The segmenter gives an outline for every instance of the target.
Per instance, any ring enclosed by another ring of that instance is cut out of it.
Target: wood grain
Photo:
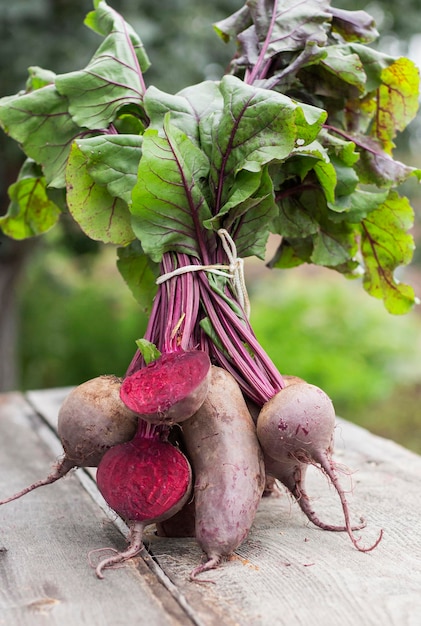
[[[214,583],[191,583],[187,575],[203,557],[194,539],[170,539],[155,536],[153,525],[147,529],[146,541],[149,552],[120,569],[106,571],[105,580],[98,582],[85,557],[90,550],[106,546],[123,547],[126,526],[112,514],[101,499],[91,475],[79,470],[72,476],[0,508],[0,547],[7,549],[0,551],[0,624],[26,625],[60,624],[84,626],[131,624],[194,624],[198,626],[257,626],[322,624],[326,626],[418,626],[421,619],[421,537],[418,531],[421,508],[421,458],[392,442],[372,435],[363,429],[338,419],[335,458],[342,471],[341,480],[347,490],[353,518],[366,517],[367,527],[359,533],[364,544],[372,543],[383,528],[384,538],[374,552],[358,553],[345,533],[330,533],[311,526],[291,498],[281,489],[279,497],[263,498],[249,537],[225,564],[203,576]],[[58,408],[69,389],[60,389],[0,396],[0,498],[45,475],[61,448],[54,434]],[[320,518],[330,523],[343,522],[338,496],[322,474],[311,467],[307,487]]]
[[[96,504],[74,476],[70,476],[52,485],[43,487],[24,497],[0,508],[0,581],[0,624],[19,626],[35,626],[39,624],[75,626],[94,626],[135,624],[141,615],[145,623],[177,626],[192,623],[144,563],[140,568],[134,562],[105,581],[98,581],[88,563],[88,551],[109,546],[122,549],[125,542],[120,532]],[[55,457],[38,436],[34,424],[37,416],[20,394],[4,394],[0,399],[0,497],[9,495],[46,474]]]

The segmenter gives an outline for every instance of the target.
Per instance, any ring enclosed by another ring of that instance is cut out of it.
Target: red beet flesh
[[[157,434],[150,437],[141,436],[139,432],[131,442],[114,446],[104,456],[98,467],[97,476],[98,487],[109,506],[128,522],[130,531],[128,547],[122,552],[117,552],[114,556],[102,559],[96,568],[97,578],[103,578],[102,571],[106,568],[111,568],[139,554],[143,547],[143,530],[148,524],[165,520],[171,517],[182,508],[190,496],[192,476],[190,465],[185,456],[175,447],[166,441],[162,441]]]
[[[191,481],[191,468],[185,456],[171,444],[158,439],[136,438],[133,441],[112,447],[104,456],[98,467],[97,476],[98,487],[108,505],[126,520],[151,523],[171,516],[183,505],[189,494],[189,488]]]
[[[210,358],[204,351],[199,350],[183,351],[178,351],[164,354],[155,361],[131,375],[125,378],[121,387],[120,396],[125,405],[144,419],[152,423],[163,424],[169,424],[179,422],[189,418],[198,410],[205,399],[207,393],[210,375]]]

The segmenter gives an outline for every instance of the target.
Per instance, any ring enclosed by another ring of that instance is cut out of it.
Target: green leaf
[[[152,86],[147,89],[144,99],[145,111],[150,121],[148,128],[161,131],[164,125],[165,116],[170,113],[171,123],[180,129],[191,139],[198,143],[198,121],[190,103],[186,98],[179,94],[176,95],[168,94]]]
[[[320,46],[327,42],[327,34],[330,24],[329,0],[307,0],[303,3],[299,0],[284,0],[274,2],[275,19],[273,29],[271,23],[272,16],[265,3],[258,0],[253,0],[249,2],[258,40],[261,45],[265,43],[267,48],[265,59],[284,51],[290,51],[304,48],[307,41],[317,42]]]
[[[336,219],[336,214],[328,209],[325,196],[320,188],[307,190],[301,192],[279,200],[279,213],[277,218],[274,222],[275,232],[283,236],[284,241],[294,248],[294,255],[308,262],[328,267],[334,267],[346,263],[353,258],[357,251],[357,240],[355,232],[355,227],[343,219]],[[279,266],[279,258],[274,265]],[[285,260],[281,260],[284,268]]]
[[[279,209],[278,216],[273,221],[273,225],[272,232],[279,234],[289,239],[305,238],[317,232],[318,226],[318,220],[308,211],[307,206],[303,204],[301,195],[291,196],[287,195],[284,197],[278,197],[278,203]]]
[[[319,58],[317,62],[308,66],[304,65],[298,74],[298,86],[301,82],[305,87],[306,92],[317,98],[316,103],[328,110],[331,120],[336,113],[342,116],[348,100],[359,98],[365,93],[366,81],[365,69],[358,55],[353,53],[351,45],[342,45],[323,47],[324,56]]]
[[[157,130],[159,135],[166,136],[163,130],[165,119],[168,115],[172,125],[176,127],[184,133],[200,148],[205,144],[203,129],[200,129],[200,121],[212,119],[214,121],[222,109],[223,101],[218,85],[215,81],[205,81],[198,84],[187,87],[175,95],[168,94],[152,86],[147,89],[144,99],[145,111],[149,119],[149,124],[148,128]]]
[[[276,163],[270,166],[271,172],[276,189],[282,191],[282,185],[287,181],[298,179],[301,183],[306,177],[317,165],[320,159],[325,163],[329,163],[329,158],[325,149],[316,141],[303,148],[297,147],[291,154],[287,160],[280,164]]]
[[[414,304],[416,300],[412,287],[401,283],[395,278],[395,271],[399,266],[408,264],[411,260],[414,248],[413,237],[407,232],[413,223],[413,212],[407,198],[399,196],[395,191],[391,191],[386,201],[362,221],[361,236],[361,249],[365,266],[363,285],[367,292],[376,298],[383,299],[385,306],[390,313],[401,314],[408,312]]]
[[[31,160],[27,160],[22,167],[17,181],[9,187],[9,196],[11,201],[7,214],[0,218],[0,227],[6,235],[18,240],[39,235],[47,231],[55,225],[60,215],[60,209],[48,196],[46,188],[46,182],[38,166]]]
[[[96,183],[105,187],[111,196],[122,199],[127,205],[131,204],[131,193],[137,179],[137,172],[142,152],[142,136],[123,134],[106,135],[76,140],[76,144],[86,160],[86,168],[89,174]]]
[[[337,182],[335,188],[335,199],[332,199],[326,195],[328,202],[334,203],[336,198],[340,198],[342,196],[352,194],[359,182],[359,178],[354,168],[349,166],[332,154],[330,157],[330,162],[335,171],[335,178]]]
[[[394,57],[378,51],[374,48],[358,43],[352,43],[348,45],[349,50],[357,54],[363,66],[366,76],[365,93],[373,93],[382,83],[382,72],[395,62]]]
[[[66,192],[65,188],[60,188],[46,187],[46,192],[49,199],[54,204],[59,208],[62,213],[67,213],[68,211],[67,203],[66,198]]]
[[[354,166],[359,159],[359,155],[356,149],[355,143],[349,139],[346,139],[335,135],[323,128],[317,137],[327,151],[330,158],[334,158],[343,162],[343,164],[351,167]]]
[[[373,17],[363,10],[352,11],[330,7],[329,11],[332,15],[332,31],[338,33],[343,37],[345,41],[354,41],[364,43],[370,43],[377,39],[379,34],[375,26],[375,21]]]
[[[145,129],[145,125],[141,119],[143,116],[143,110],[138,107],[132,105],[130,106],[124,107],[120,111],[118,117],[114,122],[113,125],[118,134],[142,135]]]
[[[326,111],[314,106],[304,103],[300,103],[293,101],[296,107],[295,112],[295,123],[297,131],[296,145],[303,146],[313,142],[317,137],[327,117]]]
[[[204,226],[216,231],[220,228],[224,228],[234,234],[238,257],[244,257],[254,255],[263,259],[265,255],[266,245],[271,223],[277,214],[277,208],[274,200],[273,183],[266,166],[259,172],[249,172],[243,169],[238,173],[235,186],[233,186],[233,192],[226,203],[217,215],[204,222]]]
[[[287,169],[290,174],[296,173],[303,182],[312,169],[322,189],[328,203],[335,204],[335,197],[350,193],[355,188],[358,181],[358,177],[349,163],[354,164],[355,159],[351,158],[348,151],[342,149],[343,145],[341,143],[341,149],[337,150],[326,142],[327,148],[318,141],[315,141],[305,147],[301,148],[299,147],[294,150],[293,157],[288,160],[282,168]],[[280,194],[282,197],[282,189],[280,189]],[[288,192],[292,190],[287,188]],[[355,155],[357,159],[359,155]]]
[[[215,32],[227,43],[231,37],[235,37],[244,30],[246,30],[252,23],[251,13],[248,5],[245,5],[233,14],[226,18],[213,24]]]
[[[11,96],[0,99],[0,124],[6,132],[21,145],[26,155],[41,165],[48,185],[54,187],[65,187],[65,182],[64,176],[66,163],[72,141],[83,131],[73,123],[67,109],[68,105],[67,99],[61,96],[53,85],[49,85],[26,94]]]
[[[253,68],[250,73],[253,78],[249,82],[261,77],[264,67],[269,59],[286,52],[299,51],[305,48],[308,42],[322,46],[326,44],[331,17],[329,11],[329,0],[308,0],[304,2],[297,0],[275,0],[269,11],[267,3],[260,0],[250,0],[247,4],[249,15],[244,11],[239,11],[229,18],[216,24],[216,31],[226,39],[236,34],[237,40],[238,54],[234,62],[235,66]]]
[[[393,58],[361,44],[355,43],[339,44],[327,46],[324,50],[326,54],[318,63],[308,67],[304,67],[298,74],[299,80],[305,85],[305,89],[309,95],[314,94],[318,96],[321,105],[328,110],[331,118],[336,115],[341,119],[345,116],[349,116],[348,103],[353,103],[354,107],[353,114],[354,118],[358,116],[359,109],[363,102],[361,99],[367,96],[376,97],[376,91],[382,83],[382,73],[394,60]]]
[[[105,1],[101,0],[93,12],[89,13],[85,21],[86,25],[105,37],[103,42],[85,69],[57,76],[55,85],[60,94],[67,97],[69,102],[69,112],[77,125],[92,129],[105,128],[116,118],[119,110],[130,103],[141,104],[145,88],[142,72],[146,71],[150,64],[141,40],[130,25],[113,9],[108,6]]]
[[[333,203],[335,200],[335,191],[341,190],[341,185],[343,184],[343,180],[340,176],[339,178],[336,170],[331,161],[326,162],[320,158],[314,165],[314,171],[323,190],[327,201]]]
[[[351,194],[355,189],[358,179],[354,169],[344,164],[344,162],[333,153],[330,160],[328,152],[317,140],[306,147],[296,149],[292,158],[288,159],[282,166],[282,171],[289,174],[283,179],[279,177],[279,185],[276,191],[276,196],[280,209],[276,232],[288,236],[298,237],[301,229],[304,237],[313,232],[318,220],[314,216],[314,206],[316,202],[312,195],[320,202],[319,191],[323,191],[325,200],[322,201],[324,207],[328,206],[335,211],[345,211],[348,206],[337,202],[341,196]]]
[[[262,179],[262,171],[250,172],[246,170],[241,170],[236,177],[236,183],[231,190],[232,192],[225,203],[216,215],[204,223],[206,228],[213,228],[215,231],[222,227],[229,228],[228,223],[234,221],[226,216],[237,207],[242,206],[251,199],[260,187]]]
[[[28,68],[28,78],[26,84],[26,92],[33,91],[41,88],[45,86],[54,84],[56,76],[56,74],[50,70],[46,70],[37,66],[32,66]]]
[[[171,250],[183,252],[199,258],[206,247],[201,230],[203,222],[211,216],[202,187],[202,180],[208,176],[209,164],[203,152],[181,131],[170,123],[167,117],[163,128],[166,136],[160,137],[157,130],[147,130],[144,135],[143,152],[138,171],[138,180],[133,190],[131,210],[133,230],[142,244],[144,251],[157,263],[164,253]]]
[[[223,99],[217,82],[208,80],[185,88],[177,94],[181,96],[188,102],[190,106],[196,121],[199,125],[201,119],[207,119],[208,117],[218,115],[223,106]],[[182,126],[177,124],[177,119],[173,122],[186,132]]]
[[[117,261],[117,268],[130,289],[134,297],[141,307],[144,312],[149,313],[152,306],[152,302],[157,290],[156,279],[158,275],[158,266],[151,261],[142,248],[141,244],[138,240],[134,240],[133,242],[123,247],[118,247],[117,252],[118,256]]]
[[[215,206],[214,210],[216,214],[228,200],[238,172],[243,169],[256,173],[266,164],[274,160],[283,161],[294,149],[298,138],[303,145],[314,140],[325,118],[325,112],[313,107],[300,107],[288,97],[269,90],[261,89],[244,84],[241,80],[231,76],[225,76],[220,83],[220,89],[224,99],[223,113],[201,119],[200,125],[203,148],[207,154],[211,164],[210,177]]]
[[[326,54],[319,64],[337,77],[340,81],[356,87],[362,94],[365,90],[367,77],[362,63],[358,55],[351,51],[347,46],[339,45],[335,46],[330,46],[325,49]]]
[[[144,360],[146,365],[158,359],[161,355],[161,353],[153,343],[143,338],[136,340],[136,344]]]
[[[144,73],[150,66],[150,61],[142,43],[138,35],[128,23],[115,10],[108,6],[104,0],[94,0],[95,10],[88,13],[84,21],[85,25],[102,36],[112,36],[116,33],[116,44],[121,40],[126,38],[130,41],[124,42],[123,40],[124,45],[130,46],[136,57],[140,70]],[[120,48],[116,45],[117,52],[120,53]]]
[[[357,241],[354,229],[351,225],[346,222],[336,223],[325,216],[320,219],[319,229],[316,235],[313,236],[313,251],[310,258],[313,264],[329,267],[333,267],[341,265],[353,259],[358,250]]]
[[[352,224],[356,224],[384,203],[388,195],[388,190],[384,191],[374,192],[358,188],[355,188],[349,195],[341,196],[336,200],[334,205],[328,204],[330,209],[338,214],[336,218],[331,214],[330,216],[332,220],[337,221],[345,220]]]
[[[361,182],[368,184],[374,184],[380,187],[390,187],[400,185],[413,175],[420,179],[421,177],[421,170],[407,165],[399,161],[393,159],[391,155],[384,151],[378,141],[372,137],[365,136],[357,139],[360,150],[360,160],[357,169]]]
[[[270,89],[276,88],[283,93],[287,93],[296,86],[296,76],[302,68],[306,68],[312,65],[317,65],[326,55],[326,48],[319,46],[317,42],[307,41],[303,50],[295,55],[293,59],[291,53],[285,53],[292,58],[282,64],[281,69],[274,72],[269,78],[259,81],[260,86]]]
[[[223,225],[235,235],[235,241],[237,250],[237,254],[240,258],[254,255],[261,259],[265,258],[267,242],[272,222],[277,214],[277,209],[274,198],[273,187],[272,180],[268,172],[268,168],[264,168],[261,173],[261,179],[259,187],[251,197],[231,209],[228,215],[228,219]]]
[[[87,168],[87,160],[75,142],[72,147],[68,161],[66,173],[67,199],[69,210],[75,220],[84,232],[92,239],[106,243],[123,245],[128,243],[135,238],[130,223],[130,215],[127,205],[123,200],[113,197],[105,187],[96,183],[90,175]]]
[[[376,113],[377,104],[376,99],[375,92],[372,92],[367,95],[348,99],[345,105],[346,107],[346,113],[344,117],[346,121],[346,127],[354,129],[352,134],[359,135],[368,135],[372,122],[373,118]],[[339,121],[339,125],[342,126],[342,121]]]
[[[310,263],[310,258],[313,247],[312,241],[310,237],[305,238],[291,239],[282,239],[282,240],[272,259],[269,261],[268,266],[272,268],[283,269],[287,269],[299,266],[305,263]]]
[[[377,102],[377,110],[373,125],[372,133],[382,144],[386,152],[391,153],[394,146],[393,139],[398,131],[402,131],[417,114],[419,103],[419,71],[413,62],[405,58],[400,58],[381,72],[381,79],[382,83],[378,89]]]

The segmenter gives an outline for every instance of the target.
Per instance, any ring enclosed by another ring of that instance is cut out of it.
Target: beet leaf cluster
[[[394,139],[413,120],[418,108],[419,75],[411,60],[386,55],[369,46],[378,36],[372,17],[363,11],[345,11],[332,7],[330,1],[253,0],[213,27],[223,41],[236,40],[236,52],[224,76],[187,87],[175,95],[163,92],[144,78],[150,63],[139,34],[103,0],[96,0],[84,23],[103,39],[86,68],[59,75],[39,67],[30,67],[25,92],[0,98],[0,126],[19,143],[27,157],[17,181],[9,188],[10,206],[0,225],[5,234],[17,239],[36,236],[50,229],[67,209],[84,232],[94,240],[118,245],[118,268],[143,307],[149,308],[155,291],[154,283],[164,253],[183,253],[207,265],[215,255],[220,227],[226,229],[234,240],[239,258],[253,255],[264,258],[269,233],[280,234],[280,244],[269,266],[286,269],[307,263],[328,267],[348,276],[362,276],[364,288],[395,314],[407,313],[416,300],[412,287],[396,280],[395,269],[410,262],[414,246],[410,231],[414,215],[409,202],[397,189],[410,177],[421,178],[421,171],[393,159]]]

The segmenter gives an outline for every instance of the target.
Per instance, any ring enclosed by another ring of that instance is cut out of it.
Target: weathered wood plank
[[[186,597],[167,575],[165,568],[161,568],[146,550],[142,557],[132,561],[138,564],[139,569],[143,572],[146,564],[156,577],[198,626],[220,626],[221,622],[226,626],[234,624],[218,605],[218,603],[208,602],[202,612],[203,598],[202,590],[196,589],[195,586],[189,588],[189,598]],[[57,416],[61,404],[71,388],[66,387],[49,390],[38,390],[26,392],[27,399],[33,408],[49,425],[53,430],[57,431]],[[116,525],[124,536],[127,536],[127,528],[123,522],[115,517],[106,504],[96,488],[89,479],[84,478],[84,474],[79,469],[77,476],[98,506],[110,515]],[[56,437],[44,430],[40,434],[49,446],[55,456],[61,455],[62,450],[61,446]],[[154,536],[155,526],[150,526],[146,533],[146,539]],[[95,477],[95,469],[86,470],[91,477]],[[201,607],[202,617],[196,610],[197,606]],[[106,572],[107,578],[109,573],[113,574],[115,572]]]
[[[421,612],[421,538],[418,532],[420,512],[421,458],[392,442],[374,436],[354,425],[338,420],[335,460],[342,466],[350,469],[351,475],[344,470],[342,482],[349,490],[349,499],[354,518],[366,517],[368,525],[360,534],[365,545],[374,541],[380,529],[384,529],[384,537],[377,549],[369,553],[357,552],[345,534],[325,532],[311,526],[298,508],[283,491],[281,497],[262,500],[251,534],[231,560],[217,570],[208,573],[203,577],[217,584],[201,584],[188,582],[188,573],[200,561],[201,553],[194,540],[157,538],[152,526],[146,534],[154,557],[185,603],[193,612],[195,621],[206,626],[212,626],[218,622],[228,625],[255,626],[319,623],[325,626],[350,626],[358,623],[364,626],[414,626],[419,623]],[[308,480],[308,488],[321,519],[334,523],[341,523],[341,511],[336,494],[321,474],[310,468]],[[29,393],[29,399],[53,426],[59,405],[66,390]],[[125,576],[123,569],[105,572],[107,584]],[[93,547],[87,543],[85,549]]]
[[[384,529],[384,537],[377,549],[369,553],[357,552],[345,534],[325,532],[311,526],[287,495],[263,500],[250,536],[237,551],[235,557],[221,569],[207,573],[206,577],[217,584],[207,586],[208,601],[218,602],[237,623],[246,626],[304,624],[315,623],[327,626],[377,625],[394,626],[414,626],[419,623],[421,612],[421,538],[418,532],[420,512],[421,458],[393,443],[373,436],[362,429],[340,421],[337,431],[337,462],[354,470],[352,480],[354,491],[349,497],[356,520],[363,513],[369,525],[361,533],[365,545],[374,540],[380,528]],[[189,570],[199,561],[200,553],[192,540],[175,540],[152,538],[152,550],[158,561],[189,599],[189,585],[186,580]],[[324,478],[315,471],[310,471],[308,487],[321,518],[336,523],[341,517],[337,497]],[[347,485],[347,475],[343,476],[343,484]]]
[[[110,546],[121,549],[125,543],[124,538],[74,477],[68,477],[50,486],[39,489],[21,499],[0,508],[0,624],[19,626],[37,626],[41,624],[75,626],[102,626],[109,624],[125,626],[129,623],[145,623],[178,626],[193,623],[147,566],[142,562],[136,567],[134,562],[119,572],[117,577],[102,582],[97,579],[87,560],[87,551]],[[0,395],[0,497],[6,497],[35,480],[46,475],[51,465],[52,457],[50,451],[39,437],[34,426],[36,420],[32,409],[19,393]]]

